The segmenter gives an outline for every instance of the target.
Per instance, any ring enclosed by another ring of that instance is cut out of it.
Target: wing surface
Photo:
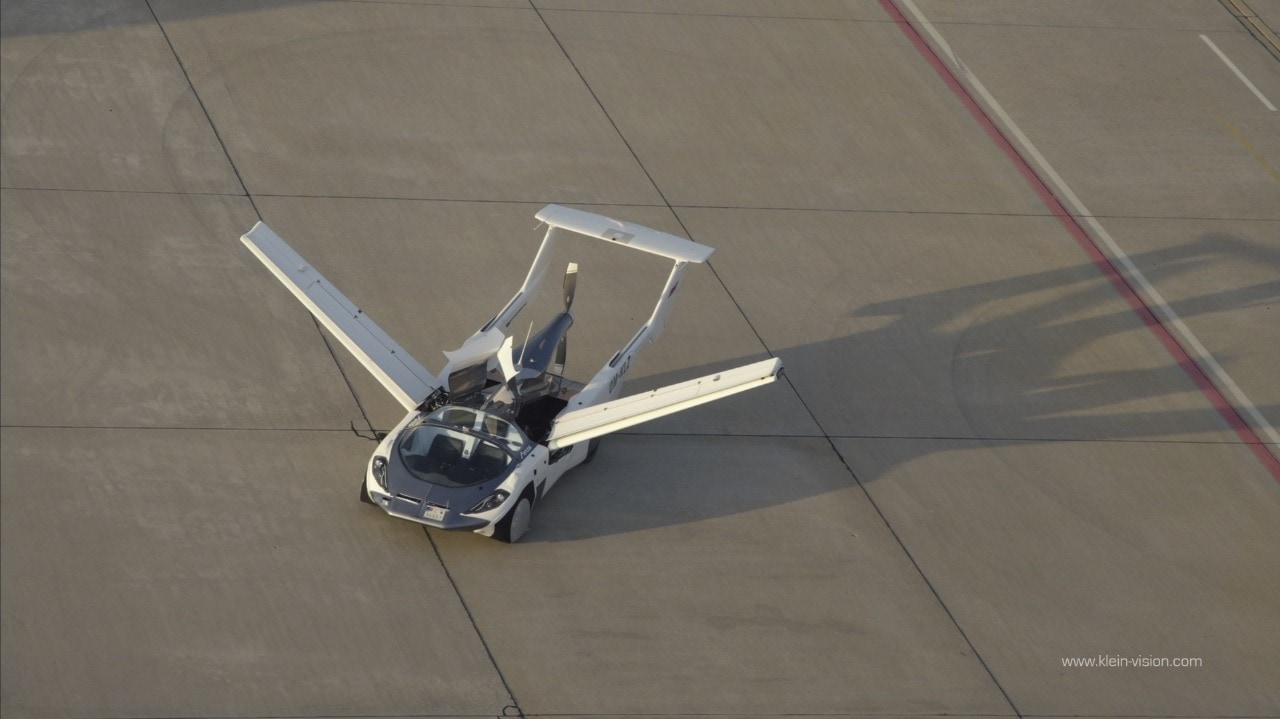
[[[708,246],[633,223],[615,220],[605,216],[556,205],[548,205],[536,214],[536,218],[552,227],[557,227],[588,236],[610,241],[677,261],[701,263],[706,260],[715,249]]]
[[[677,384],[591,406],[564,412],[554,421],[547,445],[552,449],[568,446],[757,387],[773,382],[781,368],[781,361],[775,357],[762,361]]]
[[[438,380],[265,224],[260,222],[240,239],[303,304],[387,389],[407,409],[414,409],[440,384]]]

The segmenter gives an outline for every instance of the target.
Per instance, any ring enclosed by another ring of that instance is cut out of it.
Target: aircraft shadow
[[[1085,264],[856,307],[853,316],[889,318],[881,327],[832,340],[774,349],[786,364],[786,379],[816,418],[822,433],[812,437],[762,436],[672,436],[634,431],[606,437],[595,463],[571,471],[535,511],[534,528],[524,542],[572,541],[702,521],[775,507],[881,479],[889,466],[876,475],[859,470],[855,479],[832,454],[832,439],[899,440],[959,440],[983,449],[1060,441],[1236,442],[1221,414],[1202,398],[1182,367],[1156,343],[1092,265]],[[1228,254],[1280,268],[1280,256],[1230,235],[1210,234],[1193,243],[1131,256],[1157,287]],[[1280,280],[1186,296],[1169,304],[1184,320],[1227,310],[1280,304]],[[1111,341],[1144,351],[1124,368],[1073,370],[1068,357]],[[672,383],[760,358],[756,355],[630,380],[627,393]],[[744,462],[760,461],[760,448],[790,456],[772,457],[767,464],[796,467],[791,472],[747,472],[743,477],[725,477]],[[840,482],[795,476],[805,471],[804,454],[825,453]],[[898,442],[892,453],[900,465],[937,450],[937,441]],[[746,394],[721,403],[738,402],[739,411],[761,412]],[[1264,417],[1280,417],[1280,404],[1258,406]],[[1219,354],[1215,358],[1230,372],[1237,358]]]

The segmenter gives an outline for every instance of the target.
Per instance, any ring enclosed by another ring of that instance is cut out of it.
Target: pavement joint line
[[[692,438],[749,439],[841,439],[907,441],[953,441],[967,443],[1049,444],[1151,444],[1225,446],[1240,446],[1239,441],[1217,440],[1079,438],[1007,438],[1003,436],[919,435],[877,435],[779,434],[775,432],[634,432],[620,431],[610,436],[630,436],[634,438],[662,438],[666,436],[688,436]],[[20,422],[0,426],[0,430],[137,431],[238,432],[325,432],[329,434],[349,434],[351,427],[243,427],[112,425],[25,425]],[[372,431],[380,432],[390,431],[372,426]]]
[[[866,486],[843,455],[836,446],[834,440],[828,435],[827,440],[832,451],[859,488],[884,525],[951,623],[993,684],[1016,715],[1021,718],[1023,716],[1010,696],[981,654],[926,573],[907,546],[904,539],[899,535]],[[815,424],[819,420],[814,416]]]
[[[699,717],[707,719],[729,719],[736,718],[779,719],[785,717],[830,717],[834,718],[861,717],[874,717],[882,719],[928,719],[958,716],[952,713],[866,713],[856,712],[787,714],[699,713],[589,713],[522,713],[525,719],[540,717],[574,719],[586,717],[601,719],[611,717],[650,717],[657,719],[676,717]],[[504,715],[461,713],[444,714],[377,714],[344,715],[326,714],[252,715],[195,715],[189,719],[452,719],[458,717],[467,717],[477,719],[503,719]],[[1183,715],[1160,713],[1156,714],[1033,714],[1021,715],[1023,719],[1275,719],[1275,715]],[[135,717],[93,715],[76,719],[169,719],[166,715]],[[1010,717],[1015,715],[1004,713],[965,713],[963,717]]]
[[[295,427],[224,427],[202,426],[136,426],[124,425],[104,426],[82,425],[48,425],[26,424],[0,424],[0,429],[70,430],[142,431],[189,431],[208,432],[212,431],[233,432],[301,432],[350,433],[350,428],[317,428]]]
[[[249,192],[241,174],[230,153],[203,100],[196,89],[188,71],[176,49],[167,31],[155,12],[150,0],[145,0],[147,9],[170,50],[174,60],[184,77],[190,90],[216,139],[243,192],[243,196],[249,199],[256,216],[261,220],[262,216]]]
[[[903,441],[943,441],[956,442],[1044,444],[1067,443],[1157,445],[1220,446],[1228,447],[1249,446],[1240,441],[1214,440],[1188,440],[1137,438],[1088,438],[1012,437],[917,436],[907,435],[829,435],[834,439],[878,440]],[[766,437],[776,436],[780,438],[788,435],[760,435]],[[808,437],[819,437],[815,435],[802,435]]]
[[[449,719],[460,717],[472,717],[479,719],[496,717],[502,719],[502,715],[497,715],[490,713],[447,712],[443,713],[386,713],[340,714],[319,713],[303,714],[205,714],[183,715],[186,719],[434,719],[438,718]],[[74,719],[172,719],[173,715],[80,715]]]
[[[526,717],[517,699],[496,658],[482,632],[461,590],[449,569],[430,529],[424,526],[422,531],[426,535],[441,568],[454,591],[457,598],[485,652],[493,668],[509,697],[511,704],[503,708],[501,716],[507,716],[506,710],[513,707],[517,713],[513,716]]]
[[[1021,715],[1008,693],[1000,683],[930,581],[923,570],[890,523],[865,486],[841,454],[835,444],[790,378],[785,372],[781,375],[811,417],[815,425],[825,436],[830,449],[845,467],[855,484],[859,487],[905,555],[964,641],[1012,710],[1019,716]],[[686,225],[614,120],[601,100],[539,9],[530,0],[531,6],[581,81],[634,159],[672,215],[680,225],[686,236],[693,239]],[[764,340],[710,261],[706,264],[766,352],[772,357],[777,356]],[[495,659],[494,666],[505,683]],[[476,625],[477,635],[484,641]],[[465,603],[459,591],[459,599]],[[444,564],[442,555],[440,559],[443,568]],[[433,548],[436,542],[431,538]],[[489,650],[486,642],[485,649]]]
[[[0,186],[0,190],[10,191],[87,193],[139,195],[187,196],[196,197],[210,197],[243,198],[245,194],[192,191],[166,190],[142,190],[91,188],[30,187],[14,186]]]
[[[264,219],[237,166],[223,138],[205,104],[194,85],[189,73],[166,30],[155,11],[150,0],[145,0],[146,6],[163,37],[191,92],[202,112],[241,188],[259,221]],[[361,415],[372,432],[372,426],[357,394],[338,358],[330,341],[316,318],[312,315],[312,320],[316,329],[349,389]]]
[[[533,1],[529,0],[530,5],[548,33],[597,105],[600,110],[647,179],[665,206],[675,215],[670,202],[633,147],[610,114],[600,98],[557,35]]]
[[[699,717],[709,719],[771,719],[821,717],[843,718],[854,717],[865,717],[883,719],[918,719],[956,717],[953,713],[910,713],[904,714],[832,712],[771,714],[687,712],[671,713],[567,713],[547,712],[543,713],[523,713],[518,716],[528,719],[537,717],[584,718],[600,719],[611,717],[651,717],[658,719],[673,717]],[[186,719],[454,719],[461,717],[480,719],[514,719],[517,715],[485,714],[449,712],[444,714],[426,713],[402,714],[324,714],[250,715],[194,715]],[[1200,717],[1159,714],[1149,715],[1026,715],[1028,719],[1067,719],[1074,718],[1089,719],[1111,717],[1118,719],[1276,719],[1263,716]],[[168,715],[144,716],[103,716],[94,715],[77,717],[76,719],[171,719]],[[1010,717],[1015,715],[1004,713],[965,713],[962,717]]]
[[[678,209],[701,209],[739,211],[764,211],[866,214],[883,214],[949,216],[1051,218],[1056,217],[1052,213],[969,211],[910,209],[793,207],[741,206],[690,205],[675,204],[671,207]],[[1184,221],[1242,222],[1280,222],[1280,217],[1269,218],[1209,216],[1141,215],[1097,214],[1092,216],[1100,219]]]
[[[610,8],[537,8],[535,0],[530,0],[537,10],[544,9],[549,12],[663,16],[668,17],[693,17],[762,20],[840,22],[876,24],[883,24],[887,21],[846,17],[828,17],[742,14],[729,13],[685,12],[671,12],[656,10],[630,10]]]
[[[535,205],[558,204],[576,204],[609,207],[631,207],[660,208],[668,206],[662,203],[640,203],[606,202],[586,200],[553,198],[549,199],[501,199],[446,197],[423,197],[360,195],[329,195],[283,194],[259,192],[254,196],[262,198],[299,199],[372,200],[441,203],[478,204],[520,204]]]
[[[197,192],[170,190],[142,190],[51,187],[0,186],[0,190],[19,192],[49,192],[160,195],[182,197],[264,198],[283,199],[318,199],[473,204],[521,204],[542,206],[548,204],[578,205],[604,207],[744,211],[943,216],[1043,218],[1054,216],[1047,212],[1006,212],[951,210],[829,207],[803,207],[661,203],[602,201],[575,199],[502,199],[357,195],[318,195],[287,193],[255,193],[251,196],[235,193]],[[1096,219],[1232,222],[1280,222],[1280,217],[1093,214]]]
[[[371,421],[363,406],[354,384],[347,374],[337,354],[329,337],[323,330],[318,319],[314,315],[310,315],[315,327],[349,391],[365,424],[368,428],[371,434],[376,434]],[[355,432],[353,422],[351,431]]]
[[[1275,481],[1280,482],[1280,455],[1270,450],[1263,436],[1280,446],[1280,436],[1123,250],[982,83],[911,0],[879,0],[887,12],[899,19],[902,32],[1019,172],[1104,277],[1180,367],[1232,431],[1240,437]],[[899,8],[898,3],[910,9],[924,33],[917,29]],[[979,103],[975,91],[1004,128]],[[933,45],[925,39],[924,32],[932,39]],[[1038,174],[1032,163],[1045,175]]]
[[[750,713],[691,712],[658,713],[647,713],[531,713],[525,715],[527,719],[533,719],[539,717],[579,718],[600,719],[611,717],[620,717],[628,719],[639,717],[659,719],[673,717],[679,718],[690,717],[698,717],[708,719],[785,719],[792,716],[798,719],[807,719],[813,717],[830,717],[834,719],[847,719],[851,717],[865,717],[877,719],[920,719],[938,717],[1013,717],[1017,715],[1006,713],[966,713],[962,714],[942,713],[911,713],[817,712],[756,714]],[[1200,719],[1264,719],[1249,717],[1210,717]],[[1192,719],[1162,715],[1155,715],[1150,719]],[[1043,717],[1046,715],[1027,715],[1027,717]],[[1099,715],[1099,719],[1104,716],[1113,717],[1115,715]],[[1138,718],[1116,718],[1120,719],[1140,719]]]
[[[548,12],[638,15],[648,15],[672,17],[696,17],[731,18],[753,20],[812,21],[856,23],[871,25],[892,25],[892,20],[878,20],[870,18],[759,15],[723,13],[668,12],[653,10],[635,10],[587,8],[545,8]],[[1094,25],[1051,23],[1015,22],[996,23],[961,20],[951,20],[936,24],[959,26],[994,26],[1016,28],[1074,29],[1085,30],[1125,30],[1150,31],[1154,27],[1142,25]],[[1255,22],[1270,31],[1255,14],[1244,16],[1236,15],[1242,22]],[[1173,29],[1169,32],[1195,32],[1191,30]],[[1219,0],[1224,3],[1235,2],[1240,0]],[[361,2],[366,0],[344,0],[351,2]]]

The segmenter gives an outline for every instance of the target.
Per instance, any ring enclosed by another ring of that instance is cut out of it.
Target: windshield
[[[404,464],[417,479],[445,486],[470,486],[502,477],[513,461],[513,456],[498,443],[506,444],[516,454],[526,443],[518,428],[506,421],[479,411],[460,407],[446,407],[427,417],[427,423],[413,428],[404,434],[399,443],[399,452]]]
[[[526,442],[518,427],[508,421],[482,411],[458,406],[448,406],[439,410],[427,418],[427,422],[433,422],[488,436],[506,443],[518,455]]]

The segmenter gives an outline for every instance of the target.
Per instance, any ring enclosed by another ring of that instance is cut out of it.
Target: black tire
[[[599,447],[601,440],[602,439],[598,437],[593,439],[589,440],[587,453],[585,458],[582,463],[585,464],[590,463],[594,459]]]
[[[360,501],[367,504],[374,505],[375,503],[368,493],[365,479],[362,477],[360,484]]]
[[[516,543],[527,533],[531,520],[532,506],[532,498],[530,493],[526,491],[496,525],[493,537],[504,543]]]

